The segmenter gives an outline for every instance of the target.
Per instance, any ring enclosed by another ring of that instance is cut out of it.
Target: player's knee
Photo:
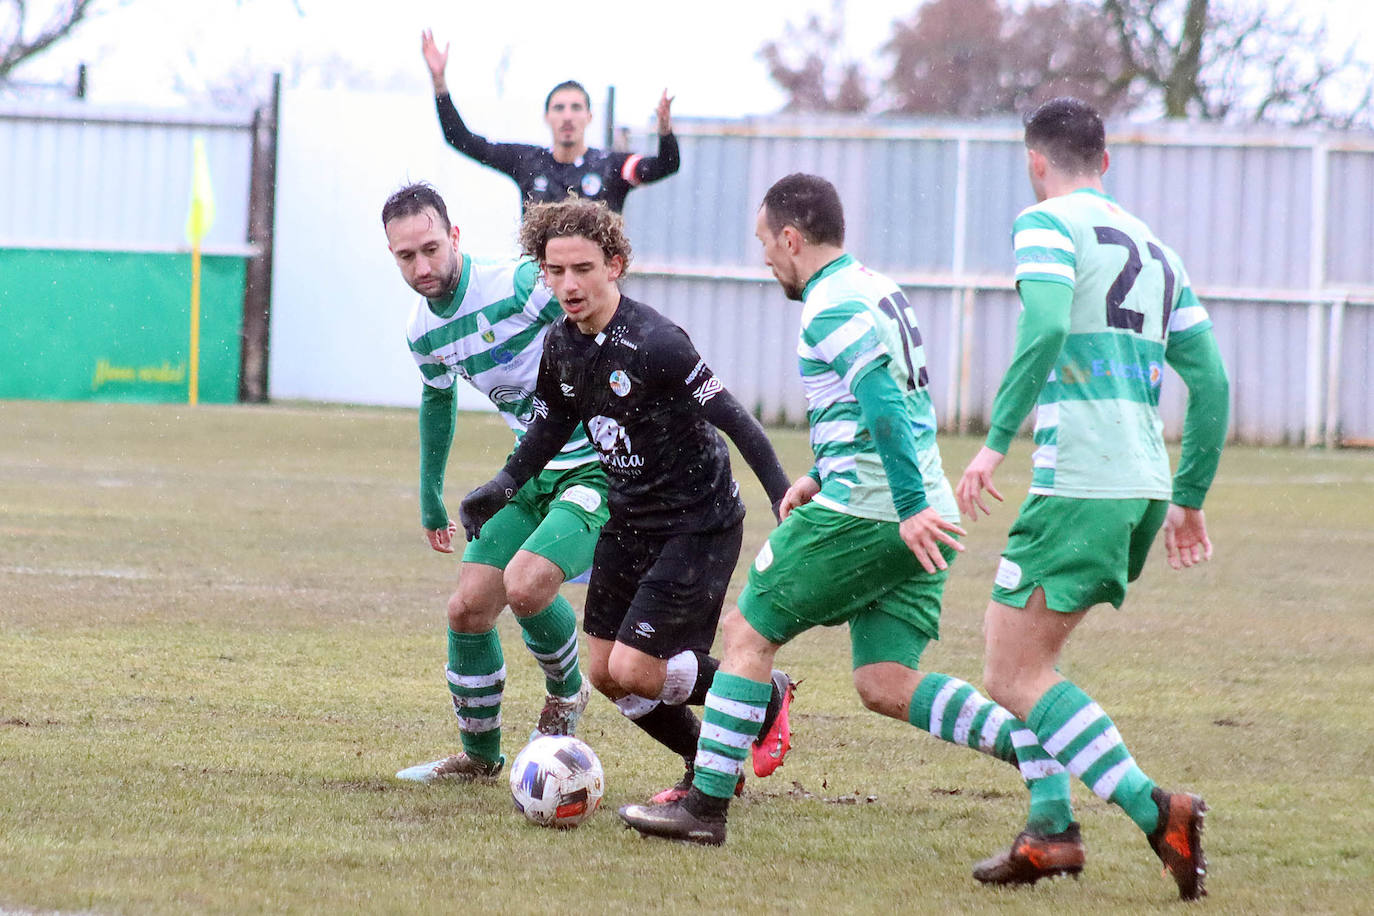
[[[772,656],[777,648],[763,636],[759,634],[737,608],[732,608],[726,615],[723,621],[723,630],[725,653],[728,657],[738,657],[744,655]]]
[[[460,589],[451,596],[448,602],[447,612],[449,628],[457,633],[484,633],[492,628],[500,611],[500,606],[496,605],[493,611],[493,602],[474,600]]]
[[[990,656],[985,661],[983,673],[983,686],[989,698],[1005,708],[1016,708],[1016,683],[1013,670],[1000,659]]]
[[[662,692],[666,673],[666,664],[638,653],[624,653],[612,652],[608,662],[609,677],[620,690],[649,698],[655,698]]]
[[[589,660],[584,670],[584,675],[598,692],[604,696],[618,698],[625,693],[617,684],[604,664],[597,664]]]
[[[557,593],[556,583],[551,589],[545,584],[530,577],[514,576],[505,578],[506,601],[517,616],[525,617],[534,615],[546,609],[553,601]]]
[[[868,666],[854,670],[853,684],[862,703],[866,709],[884,716],[895,718],[903,718],[904,698],[897,696],[888,683]]]

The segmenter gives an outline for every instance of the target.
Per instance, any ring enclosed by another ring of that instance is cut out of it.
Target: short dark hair
[[[1105,129],[1101,116],[1093,106],[1075,97],[1059,97],[1043,103],[1025,119],[1025,146],[1047,155],[1055,166],[1072,174],[1097,173],[1100,169],[1105,146]]]
[[[843,246],[845,231],[843,207],[836,189],[828,180],[818,176],[802,173],[793,173],[777,181],[766,193],[762,204],[769,228],[775,235],[786,225],[793,225],[809,243]]]
[[[577,81],[573,80],[566,80],[553,87],[546,97],[545,110],[548,113],[553,95],[563,90],[570,89],[579,91],[583,96],[588,111],[591,112],[591,106],[590,97],[584,86]]]
[[[392,194],[384,203],[381,213],[382,222],[384,227],[394,219],[420,214],[426,209],[433,209],[437,214],[443,226],[444,233],[448,233],[451,227],[445,203],[438,191],[431,184],[421,181],[403,187]]]
[[[538,203],[530,207],[523,217],[519,235],[522,254],[533,258],[541,264],[545,261],[548,241],[554,238],[578,236],[587,239],[600,248],[607,263],[617,255],[621,256],[626,271],[632,256],[631,246],[624,230],[624,222],[621,215],[611,210],[604,202],[570,196],[563,201]]]

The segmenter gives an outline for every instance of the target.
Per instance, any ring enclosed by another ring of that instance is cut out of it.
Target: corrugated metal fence
[[[806,408],[795,371],[794,343],[800,307],[786,301],[763,266],[752,224],[758,203],[771,182],[793,170],[820,173],[835,182],[846,205],[848,251],[903,284],[922,322],[937,407],[947,428],[968,429],[983,425],[1012,348],[1018,305],[1011,283],[1010,222],[1032,201],[1019,126],[875,126],[870,122],[768,122],[687,122],[679,124],[683,166],[677,177],[631,194],[625,211],[636,253],[630,290],[680,321],[731,388],[768,421],[799,421]],[[1374,401],[1369,364],[1374,326],[1374,137],[1286,132],[1257,132],[1170,125],[1111,135],[1107,191],[1144,219],[1184,257],[1192,283],[1209,307],[1232,379],[1234,437],[1246,442],[1319,444],[1374,439]],[[1162,408],[1171,435],[1180,430],[1184,388],[1174,375],[1166,386]]]
[[[6,176],[0,195],[0,247],[165,252],[189,250],[183,233],[191,183],[192,143],[197,135],[205,140],[216,204],[216,221],[203,244],[205,253],[248,256],[256,252],[247,242],[247,199],[252,158],[252,112],[233,114],[95,106],[82,101],[47,101],[38,103],[0,99],[0,175]]]

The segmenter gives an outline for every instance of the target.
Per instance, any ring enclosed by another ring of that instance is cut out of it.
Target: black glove
[[[490,481],[476,488],[467,494],[461,502],[459,511],[460,519],[468,541],[477,539],[484,524],[511,500],[518,488],[514,479],[503,469]]]

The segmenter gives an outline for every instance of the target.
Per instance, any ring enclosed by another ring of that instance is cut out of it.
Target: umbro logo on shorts
[[[646,638],[651,636],[656,632],[653,626],[649,623],[645,621],[641,621],[636,624],[635,628],[638,634]]]

